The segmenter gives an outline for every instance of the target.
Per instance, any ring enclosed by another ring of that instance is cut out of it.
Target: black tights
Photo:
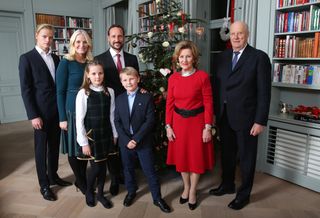
[[[68,161],[71,167],[76,179],[75,184],[81,191],[84,195],[85,194],[87,187],[87,183],[86,172],[88,160],[79,160],[74,156],[71,157],[68,157]]]
[[[87,186],[87,192],[89,195],[93,194],[94,190],[94,186],[97,179],[98,195],[99,196],[103,196],[104,189],[104,185],[106,178],[106,161],[102,161],[96,162],[92,160],[91,162],[90,160],[91,168],[89,172],[88,171]]]

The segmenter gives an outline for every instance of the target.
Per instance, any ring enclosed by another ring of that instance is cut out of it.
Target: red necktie
[[[122,66],[120,58],[121,55],[119,54],[117,54],[117,65],[116,63],[118,72],[119,74],[122,69]]]

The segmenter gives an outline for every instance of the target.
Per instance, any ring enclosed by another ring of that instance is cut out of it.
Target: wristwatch
[[[168,124],[166,124],[165,127],[165,129],[171,128],[172,127]]]

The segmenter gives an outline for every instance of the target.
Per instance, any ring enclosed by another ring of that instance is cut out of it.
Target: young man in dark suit
[[[210,190],[209,194],[219,196],[226,194],[231,194],[235,192],[235,173],[237,157],[240,159],[241,185],[238,189],[234,200],[230,202],[229,207],[236,210],[241,209],[249,203],[254,177],[256,161],[258,136],[264,129],[267,124],[271,92],[271,66],[269,58],[267,54],[248,45],[249,30],[246,23],[239,21],[235,21],[230,27],[230,38],[232,49],[228,49],[220,54],[216,61],[214,68],[214,79],[213,83],[216,120],[217,124],[220,129],[222,164],[222,182],[218,188]]]
[[[105,74],[105,83],[107,87],[111,87],[114,91],[116,96],[124,92],[125,90],[121,84],[119,76],[121,69],[125,67],[130,66],[134,68],[139,72],[139,68],[138,61],[136,56],[129,53],[123,51],[124,41],[125,41],[124,28],[120,25],[113,24],[109,29],[107,33],[108,37],[108,41],[110,48],[105,52],[95,57],[99,62],[103,65]],[[121,173],[122,169],[121,164],[121,159],[117,160],[116,158],[112,158],[112,162],[107,160],[108,168],[109,172],[111,176],[111,182],[109,190],[113,196],[117,195],[119,191],[119,184],[122,179]]]
[[[158,206],[162,211],[167,213],[171,212],[171,209],[161,197],[160,185],[154,168],[153,147],[153,129],[155,121],[154,114],[154,109],[155,111],[152,95],[149,93],[140,93],[138,85],[140,78],[138,72],[132,67],[125,67],[120,73],[121,83],[126,90],[127,91],[116,98],[115,115],[115,124],[119,137],[119,146],[121,150],[122,163],[124,167],[125,183],[128,193],[125,198],[123,204],[127,207],[131,205],[135,197],[136,197],[137,185],[135,177],[135,160],[138,159],[142,169],[148,181],[152,196],[154,205]]]
[[[54,31],[53,26],[46,24],[40,24],[37,28],[35,35],[36,41],[36,45],[34,49],[20,56],[19,67],[20,83],[22,96],[25,106],[28,118],[31,122],[34,129],[35,155],[36,168],[40,187],[40,191],[44,199],[53,201],[57,198],[50,188],[50,185],[54,185],[67,186],[72,184],[59,178],[57,173],[58,167],[60,132],[56,98],[55,75],[55,71],[59,62],[58,56],[52,54],[50,47],[52,43]]]

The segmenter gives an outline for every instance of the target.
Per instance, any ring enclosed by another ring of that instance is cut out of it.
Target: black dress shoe
[[[49,187],[44,187],[40,189],[40,191],[44,199],[51,201],[56,201],[57,199],[55,195]]]
[[[94,193],[92,192],[87,191],[85,195],[86,199],[86,204],[90,207],[94,207],[95,205]]]
[[[128,193],[125,198],[123,204],[125,207],[128,207],[132,205],[133,201],[136,196],[136,194],[134,193]]]
[[[104,207],[108,209],[112,208],[113,205],[112,205],[111,201],[106,198],[107,197],[102,196],[98,196],[97,198],[97,202],[98,200]]]
[[[196,209],[197,205],[198,207],[197,202],[194,203],[188,203],[189,209],[192,210]]]
[[[236,198],[234,200],[229,203],[228,207],[235,210],[239,210],[246,206],[249,202],[249,198],[243,199],[243,200]]]
[[[166,213],[170,213],[171,211],[171,209],[166,202],[162,199],[161,199],[157,201],[152,202],[154,203],[154,205],[158,206],[161,210],[162,211]]]
[[[112,196],[116,196],[119,192],[119,183],[111,182],[110,186],[109,191]]]
[[[179,203],[182,204],[186,204],[184,203],[188,202],[188,198],[186,198],[186,199],[181,196],[180,195]]]
[[[73,183],[60,179],[62,178],[57,178],[52,181],[50,181],[50,185],[67,186],[71,186],[72,184]]]
[[[220,185],[218,188],[213,189],[212,188],[209,192],[210,195],[221,196],[227,194],[233,194],[235,193],[235,189],[234,187],[232,188],[224,188],[224,187]]]

